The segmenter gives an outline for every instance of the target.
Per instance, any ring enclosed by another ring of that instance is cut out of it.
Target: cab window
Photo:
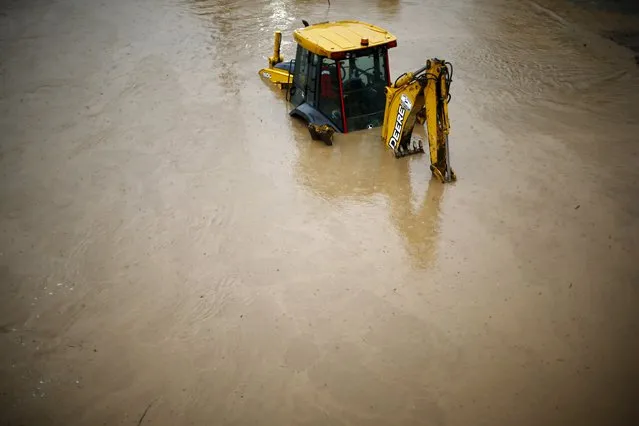
[[[337,64],[335,60],[326,58],[322,58],[320,69],[319,100],[318,110],[325,116],[341,131],[343,131],[343,122],[342,117],[341,102]]]
[[[306,100],[307,80],[309,61],[309,51],[298,45],[295,61],[295,65],[293,83],[294,90],[292,92],[291,102],[296,106],[298,106]]]
[[[385,105],[385,89],[388,79],[386,68],[386,51],[380,48],[366,51],[358,55],[340,61],[341,75],[344,97],[344,107],[347,120],[347,127],[349,132],[382,125]]]

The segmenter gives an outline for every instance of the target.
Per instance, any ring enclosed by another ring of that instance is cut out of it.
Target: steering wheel
[[[366,82],[365,86],[371,86],[374,80],[374,74],[375,66],[373,66],[366,69],[363,69],[355,68],[355,72],[360,80],[364,75],[365,79],[365,83]]]
[[[367,80],[370,77],[374,76],[375,66],[373,66],[363,70],[359,70],[359,71],[367,76]]]

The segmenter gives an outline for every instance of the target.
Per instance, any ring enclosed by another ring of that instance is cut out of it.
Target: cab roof
[[[342,55],[347,52],[383,45],[388,45],[395,48],[397,41],[396,37],[389,32],[377,26],[363,22],[354,20],[343,20],[341,21],[327,22],[311,25],[294,31],[294,38],[302,47],[315,54],[331,58],[335,58]]]

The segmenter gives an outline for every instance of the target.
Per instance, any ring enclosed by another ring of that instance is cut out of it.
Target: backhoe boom
[[[450,127],[448,115],[449,90],[452,74],[452,70],[445,61],[437,59],[427,60],[425,66],[414,72],[402,75],[390,86],[386,88],[386,104],[384,120],[382,131],[382,137],[389,148],[393,150],[397,158],[425,151],[421,140],[413,140],[412,135],[416,121],[426,125],[432,173],[442,182],[450,182],[456,180],[456,176],[450,165],[448,138]]]

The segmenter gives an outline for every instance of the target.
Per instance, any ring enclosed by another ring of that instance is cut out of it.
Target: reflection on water
[[[271,11],[266,28],[272,31],[276,28],[284,28],[291,24],[291,22],[294,18],[289,15],[289,9],[286,4],[284,0],[277,0],[269,3],[266,10],[270,9]]]
[[[227,95],[235,95],[231,99],[240,93],[240,88],[243,84],[242,76],[239,71],[242,66],[242,52],[245,52],[245,46],[249,44],[249,37],[237,37],[238,34],[247,34],[252,26],[251,18],[252,14],[246,9],[241,1],[228,1],[222,2],[211,0],[185,0],[187,5],[193,9],[194,13],[202,18],[210,32],[213,55],[216,65],[217,76]]]
[[[397,159],[384,149],[378,130],[356,132],[340,138],[336,144],[328,148],[320,144],[307,141],[300,143],[297,167],[298,178],[304,186],[317,196],[347,208],[343,203],[361,203],[365,204],[379,202],[379,196],[386,198],[388,207],[388,219],[404,240],[406,248],[417,268],[426,268],[434,260],[440,221],[439,212],[444,190],[443,186],[431,178],[430,172],[424,173],[428,168],[428,159],[427,154]],[[418,169],[417,173],[411,173],[410,167]],[[423,133],[416,129],[415,135]]]

